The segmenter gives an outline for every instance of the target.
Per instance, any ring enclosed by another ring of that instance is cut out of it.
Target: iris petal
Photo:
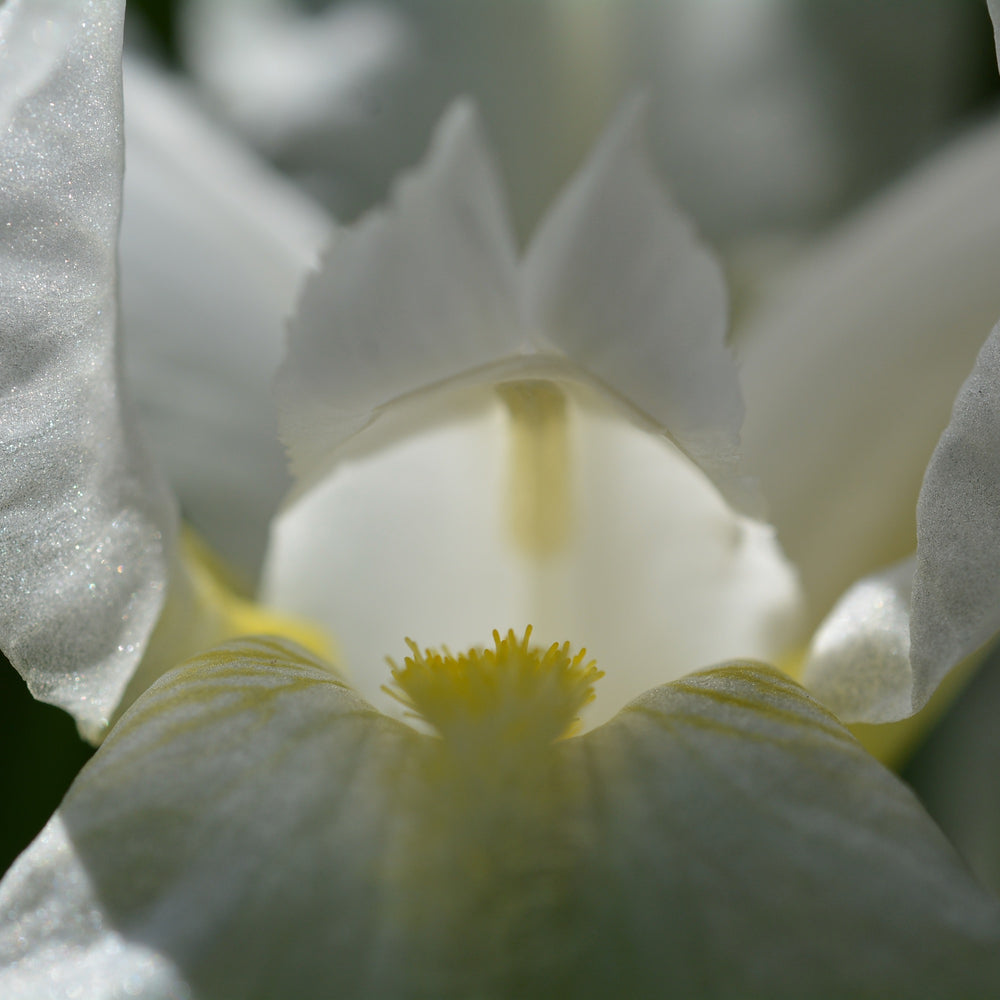
[[[6,223],[0,259],[5,284],[0,303],[4,474],[0,488],[0,532],[3,571],[0,628],[6,654],[38,698],[69,709],[85,728],[98,728],[107,720],[138,661],[162,606],[175,517],[169,494],[149,464],[135,432],[135,420],[118,378],[116,245],[120,211],[122,171],[120,55],[123,3],[97,0],[83,21],[77,7],[57,2],[7,3],[0,12],[0,30],[4,37],[2,117],[6,126],[0,208]]]
[[[1000,903],[975,883],[910,793],[796,685],[767,668],[738,663],[653,690],[604,727],[537,752],[529,767],[505,769],[502,751],[488,768],[460,756],[444,767],[448,746],[377,714],[328,669],[299,650],[268,640],[249,640],[200,657],[163,678],[139,700],[81,775],[55,818],[2,883],[0,905],[9,918],[0,937],[0,987],[11,1000],[65,997],[68,983],[97,1000],[131,990],[155,997],[506,996],[738,995],[770,998],[988,995],[1000,985]]]

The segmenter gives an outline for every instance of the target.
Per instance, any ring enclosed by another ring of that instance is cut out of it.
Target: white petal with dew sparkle
[[[289,484],[273,410],[271,384],[285,348],[285,325],[301,286],[332,226],[325,213],[227,139],[201,115],[176,82],[135,61],[126,64],[125,81],[127,163],[121,241],[122,301],[126,369],[157,459],[167,472],[186,517],[251,584],[266,540],[268,521]]]
[[[913,553],[914,508],[927,460],[948,419],[951,404],[1000,308],[996,261],[1000,252],[1000,118],[967,137],[893,189],[816,248],[772,292],[736,337],[747,410],[742,437],[747,464],[760,478],[769,514],[791,559],[800,568],[814,624],[855,580]]]
[[[0,606],[0,645],[38,698],[66,707],[86,727],[98,727],[111,713],[140,656],[162,606],[174,515],[166,490],[152,472],[135,437],[135,420],[118,384],[116,251],[122,169],[120,56],[123,3],[92,2],[83,21],[77,4],[12,1],[0,9],[0,34],[5,40],[0,75],[6,129],[0,138],[0,206],[7,224],[0,254],[0,366],[3,372],[2,414],[4,469],[0,490],[0,531],[3,573]]]
[[[166,676],[135,705],[74,784],[57,815],[0,885],[0,989],[9,1000],[56,1000],[72,985],[93,1000],[129,995],[234,998],[552,996],[600,997],[682,995],[801,998],[988,996],[1000,986],[1000,905],[971,878],[909,791],[793,683],[766,669],[734,665],[651,691],[601,730],[544,748],[520,771],[499,751],[491,769],[450,754],[449,744],[381,717],[314,661],[271,640],[248,641],[202,657]]]
[[[379,409],[397,398],[516,353],[522,341],[516,285],[514,250],[495,173],[475,114],[467,104],[456,104],[438,128],[426,166],[399,184],[393,204],[339,237],[325,254],[320,271],[309,279],[291,328],[290,352],[278,378],[277,395],[282,436],[289,449],[293,473],[299,478],[319,473],[337,447],[375,418]]]
[[[1000,630],[1000,323],[987,338],[971,374],[956,398],[952,417],[928,465],[917,508],[917,563],[913,589],[911,632],[915,707],[925,703],[946,673]]]
[[[735,363],[725,344],[728,322],[727,297],[721,269],[658,183],[643,147],[641,103],[633,100],[618,114],[593,154],[544,219],[523,263],[526,311],[539,334],[671,436],[703,466],[727,494],[746,507],[754,502],[733,469],[743,410]]]

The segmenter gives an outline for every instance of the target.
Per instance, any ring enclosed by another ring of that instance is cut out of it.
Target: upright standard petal
[[[361,224],[334,245],[327,268],[309,282],[283,374],[286,418],[292,408],[305,432],[288,436],[294,462],[304,440],[312,457],[298,467],[305,480],[275,522],[261,587],[269,603],[322,622],[338,637],[345,668],[366,698],[380,699],[384,658],[407,634],[464,646],[496,626],[533,624],[541,635],[573,634],[601,657],[623,665],[605,687],[613,693],[586,722],[602,721],[644,689],[737,654],[771,659],[787,649],[798,623],[798,586],[769,529],[733,511],[715,486],[734,496],[744,485],[732,468],[741,406],[734,364],[724,345],[726,302],[718,268],[656,184],[637,137],[637,109],[623,112],[543,228],[520,275],[511,274],[509,244],[483,235],[504,233],[499,203],[465,111],[453,112],[427,168],[404,190],[398,210]]]
[[[289,484],[275,419],[271,385],[284,351],[286,322],[302,285],[333,225],[325,213],[205,120],[179,83],[134,60],[125,67],[125,130],[127,159],[121,241],[121,282],[126,371],[155,455],[170,480],[185,517],[252,586],[266,541],[268,522]]]
[[[1000,987],[1000,904],[973,880],[909,791],[793,683],[765,668],[739,663],[648,692],[607,726],[578,739],[541,743],[552,685],[535,687],[536,702],[495,701],[510,725],[523,708],[526,729],[492,729],[489,718],[462,719],[445,711],[437,735],[425,735],[378,715],[314,660],[269,640],[250,640],[202,656],[161,679],[126,716],[76,782],[57,815],[0,886],[0,989],[9,1000],[60,1000],[76,990],[94,1000],[126,995],[252,1000],[277,997],[546,997],[697,996],[865,998],[990,996]]]
[[[124,3],[99,0],[83,5],[12,0],[0,12],[3,132],[0,197],[6,232],[0,251],[0,366],[3,372],[0,421],[5,464],[0,481],[0,551],[3,581],[0,603],[0,644],[37,698],[65,707],[85,726],[99,725],[109,716],[136,665],[161,609],[175,514],[169,498],[145,458],[118,376],[116,251],[122,182],[121,34]]]
[[[671,436],[728,494],[746,506],[753,502],[733,469],[743,410],[735,363],[725,344],[728,325],[727,297],[722,271],[659,184],[643,151],[641,103],[634,100],[622,110],[585,166],[545,218],[530,247],[523,266],[526,312],[541,336]]]
[[[394,203],[386,212],[372,215],[331,244],[320,269],[307,283],[291,331],[289,354],[276,383],[281,433],[289,449],[292,472],[300,479],[322,473],[338,446],[376,419],[379,409],[396,399],[517,353],[521,343],[514,249],[495,172],[472,107],[461,102],[453,107],[436,132],[426,167],[400,184]]]

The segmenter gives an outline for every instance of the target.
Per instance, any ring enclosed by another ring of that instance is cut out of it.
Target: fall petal
[[[115,729],[35,845],[12,870],[5,885],[0,950],[0,990],[6,997],[66,997],[71,986],[94,1000],[126,993],[167,998],[191,982],[196,997],[359,995],[400,973],[378,963],[378,878],[389,828],[379,831],[394,784],[381,770],[399,762],[409,731],[376,716],[330,672],[300,652],[262,642],[240,644],[238,655],[208,654],[157,684]],[[318,776],[332,794],[316,795]],[[355,957],[338,971],[345,954]],[[317,959],[324,978],[315,980]]]
[[[270,640],[252,640],[207,654],[167,676],[136,704],[78,779],[57,815],[0,885],[0,987],[10,1000],[63,998],[75,987],[94,1000],[130,993],[155,997],[377,997],[729,995],[770,997],[989,996],[1000,983],[1000,903],[975,883],[909,791],[793,683],[770,670],[736,663],[647,693],[601,730],[524,755],[498,744],[490,766],[376,714],[318,662]]]
[[[917,507],[917,555],[850,587],[818,629],[807,657],[803,682],[844,720],[878,723],[902,719],[923,708],[948,672],[1000,631],[1000,465],[997,446],[1000,433],[1000,325],[985,342],[973,370],[955,400],[952,416],[928,464]]]
[[[1000,974],[997,900],[972,880],[946,840],[903,784],[866,754],[838,723],[786,677],[754,666],[730,665],[648,692],[608,725],[564,749],[585,761],[590,782],[588,801],[598,838],[580,882],[587,894],[581,911],[597,916],[596,936],[580,971],[585,981],[611,983],[616,967],[602,959],[602,941],[627,955],[633,995],[656,995],[665,969],[676,994],[754,997],[934,997],[990,994]]]

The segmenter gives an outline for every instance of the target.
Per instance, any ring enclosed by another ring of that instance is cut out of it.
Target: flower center
[[[593,661],[585,662],[586,649],[571,656],[569,643],[553,644],[546,649],[529,645],[532,629],[529,625],[519,639],[512,629],[502,639],[498,631],[493,631],[494,649],[473,648],[455,656],[446,649],[421,651],[413,640],[406,639],[412,655],[405,658],[402,668],[389,658],[394,685],[383,689],[419,718],[428,722],[453,749],[539,747],[572,733],[581,710],[594,698],[593,685],[603,674]]]

